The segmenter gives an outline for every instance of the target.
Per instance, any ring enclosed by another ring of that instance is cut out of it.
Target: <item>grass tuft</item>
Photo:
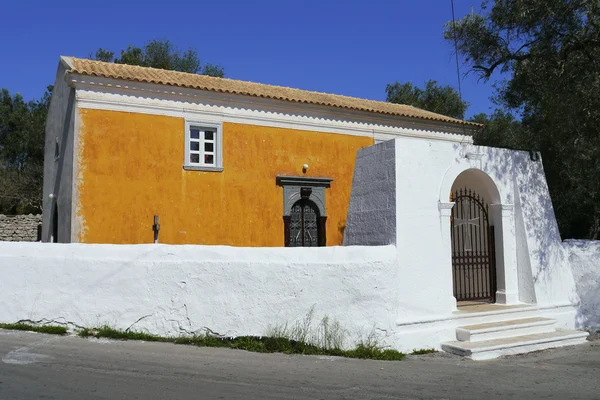
[[[99,337],[108,338],[116,340],[136,340],[145,341],[168,342],[174,341],[173,339],[150,334],[142,332],[130,331],[123,331],[112,328],[106,325],[95,329],[86,328],[79,331],[78,335],[82,337]]]
[[[432,348],[428,348],[426,349],[413,349],[413,353],[412,351],[411,355],[421,355],[433,353],[437,353],[437,350],[436,350]]]
[[[350,358],[371,359],[378,360],[397,361],[401,360],[405,358],[405,354],[396,350],[392,349],[383,349],[379,347],[367,346],[360,342],[355,349],[347,351],[345,356]]]
[[[385,349],[379,344],[380,339],[375,329],[365,339],[349,350],[344,350],[344,344],[347,332],[338,321],[334,320],[325,315],[316,326],[313,322],[315,308],[311,308],[303,320],[291,324],[287,323],[273,327],[268,327],[266,336],[250,336],[224,337],[212,335],[208,331],[199,335],[167,338],[141,332],[117,330],[106,325],[98,328],[87,328],[79,331],[78,335],[84,337],[108,338],[118,340],[138,340],[163,342],[204,347],[217,347],[243,350],[262,353],[274,353],[336,356],[354,358],[396,361],[401,360],[405,357],[404,353],[391,349]]]
[[[67,332],[67,328],[63,326],[49,325],[36,326],[28,324],[20,323],[8,324],[0,323],[0,329],[18,330],[25,331],[30,331],[49,334],[61,335],[65,335]]]
[[[402,360],[405,355],[395,350],[385,349],[374,346],[368,347],[360,343],[354,350],[343,350],[337,347],[331,348],[320,347],[313,344],[284,337],[267,337],[250,336],[228,337],[217,337],[207,333],[202,335],[172,338],[156,336],[140,332],[118,330],[105,326],[95,329],[82,329],[77,335],[85,337],[108,338],[118,340],[139,340],[163,342],[204,347],[215,347],[235,349],[263,353],[273,353],[339,356],[343,357],[380,360]]]

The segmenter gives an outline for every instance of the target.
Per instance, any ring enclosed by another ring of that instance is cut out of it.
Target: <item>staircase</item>
[[[547,318],[533,317],[461,326],[456,328],[457,341],[442,343],[442,347],[444,351],[467,357],[476,360],[485,360],[507,355],[521,354],[546,349],[585,343],[588,333],[579,331],[559,329],[555,328],[556,320]]]

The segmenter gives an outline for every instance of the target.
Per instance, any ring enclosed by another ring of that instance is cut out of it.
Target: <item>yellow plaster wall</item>
[[[78,234],[79,241],[86,243],[151,243],[153,239],[152,224],[154,215],[160,215],[160,242],[175,244],[221,244],[239,246],[283,246],[283,189],[276,185],[276,175],[293,175],[334,178],[330,188],[326,189],[327,223],[327,245],[341,245],[349,200],[356,152],[361,148],[373,144],[373,138],[228,123],[223,123],[223,172],[186,171],[182,169],[184,157],[185,124],[182,118],[110,111],[81,109],[78,160],[79,173],[77,185],[78,192],[77,217],[81,228]],[[307,173],[302,172],[302,164],[310,164]]]

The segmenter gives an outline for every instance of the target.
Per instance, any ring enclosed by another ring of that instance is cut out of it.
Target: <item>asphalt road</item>
[[[259,354],[233,350],[155,343],[96,340],[0,330],[0,399],[79,399],[375,399],[600,399],[600,341],[589,342],[584,345],[483,362],[474,362],[441,353],[424,356],[411,356],[401,362],[388,362],[312,356],[289,356],[281,354]]]

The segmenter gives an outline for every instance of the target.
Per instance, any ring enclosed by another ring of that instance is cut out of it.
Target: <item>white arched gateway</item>
[[[449,249],[452,274],[452,291],[455,301],[481,301],[508,305],[519,303],[517,263],[517,250],[515,232],[514,205],[507,200],[512,197],[508,193],[502,196],[498,187],[490,175],[478,168],[479,160],[470,160],[466,157],[469,161],[452,166],[445,175],[441,190],[445,192],[445,199],[440,192],[439,207],[444,224],[448,231],[443,237],[443,245]]]
[[[386,278],[396,287],[395,296],[386,299],[390,315],[396,322],[387,331],[401,345],[417,347],[424,342],[438,342],[446,350],[480,359],[576,343],[586,340],[584,334],[567,330],[575,327],[577,315],[577,298],[567,254],[561,241],[540,160],[526,152],[474,146],[466,139],[464,144],[439,140],[425,140],[406,137],[379,144],[360,151],[357,158],[344,240],[344,245],[395,245],[397,253],[397,269]]]

